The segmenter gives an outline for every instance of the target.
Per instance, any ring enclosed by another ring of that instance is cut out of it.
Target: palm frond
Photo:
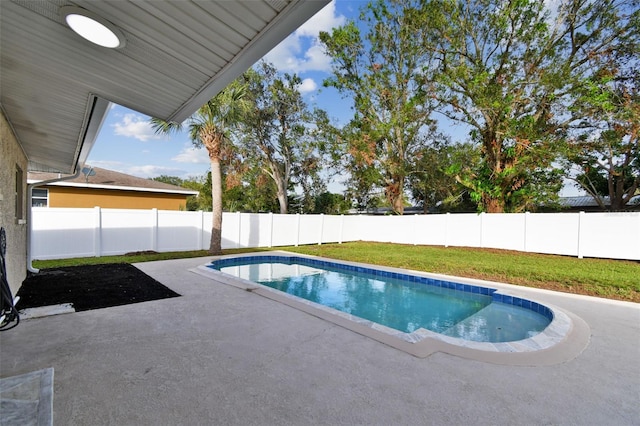
[[[156,134],[169,134],[181,131],[182,127],[181,123],[170,122],[157,118],[152,118],[150,120],[152,128]]]

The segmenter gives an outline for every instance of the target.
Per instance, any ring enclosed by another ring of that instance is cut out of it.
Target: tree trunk
[[[392,207],[395,213],[399,215],[403,215],[404,211],[404,200],[402,194],[398,195],[393,202],[393,203]]]
[[[288,214],[288,209],[287,186],[285,181],[286,179],[281,173],[274,161],[270,159],[269,161],[269,165],[271,173],[270,174],[274,181],[276,185],[277,189],[277,196],[280,208],[280,214]]]
[[[280,214],[288,214],[288,201],[286,189],[283,182],[280,179],[276,180],[277,192],[277,196],[280,208]]]
[[[213,216],[211,238],[209,252],[210,254],[215,255],[221,254],[222,224],[222,183],[220,162],[218,158],[211,158],[211,170],[212,192],[212,210]]]
[[[403,198],[404,178],[396,178],[392,181],[387,183],[385,190],[385,194],[388,201],[392,209],[394,214],[402,215],[404,211],[404,196]]]
[[[504,200],[497,198],[493,198],[486,194],[484,194],[482,198],[482,203],[487,213],[504,213]]]
[[[485,153],[485,160],[488,166],[492,171],[492,175],[488,178],[490,187],[499,187],[504,190],[504,185],[509,184],[506,182],[501,182],[497,181],[503,169],[503,163],[502,152],[503,146],[502,141],[497,138],[496,131],[492,128],[487,128],[483,133],[483,145]],[[505,200],[503,194],[495,198],[486,192],[481,195],[481,203],[484,209],[488,213],[503,213],[505,209]]]

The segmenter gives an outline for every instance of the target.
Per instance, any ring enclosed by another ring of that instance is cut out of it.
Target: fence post
[[[321,245],[322,243],[323,230],[324,222],[324,215],[322,212],[320,215],[320,219],[319,234],[318,245]]]
[[[151,231],[151,250],[156,251],[157,251],[158,245],[158,209],[156,208],[152,208],[151,211],[151,216],[152,214],[151,221],[152,228]]]
[[[638,227],[637,237],[635,241],[640,241],[640,212],[638,212],[637,214],[636,212],[637,217]],[[637,250],[637,255],[636,259],[639,260],[640,260],[640,244],[636,244]]]
[[[445,237],[444,246],[447,247],[448,247],[448,234],[449,224],[450,212],[447,212],[445,218]]]
[[[296,240],[295,245],[296,247],[299,246],[300,232],[300,214],[298,213],[296,213]]]
[[[582,235],[583,237],[583,231],[584,225],[583,220],[585,216],[585,212],[581,210],[578,214],[578,226],[577,247],[577,257],[581,259],[583,256],[582,250],[583,240]]]
[[[237,234],[237,239],[236,248],[240,248],[241,246],[241,230],[242,232],[241,225],[241,212],[237,211],[239,212],[236,212],[237,218],[237,227],[238,225]]]
[[[344,214],[341,214],[340,229],[339,239],[338,243],[342,245],[343,239],[344,219]]]
[[[95,218],[94,227],[94,257],[101,257],[101,234],[102,228],[101,209],[98,205],[94,209]]]
[[[483,242],[484,226],[484,222],[483,217],[484,219],[485,212],[480,212],[479,217],[480,215],[480,224],[479,247],[482,248],[483,248]]]
[[[530,212],[526,211],[524,214],[524,228],[523,233],[524,231],[523,247],[523,251],[526,252],[528,251],[528,246],[527,242],[528,238],[528,223],[530,215]]]
[[[272,212],[269,212],[269,220],[270,226],[269,239],[269,243],[268,247],[271,248],[273,247],[273,216],[274,216]]]
[[[416,214],[414,216],[414,242],[413,244],[414,246],[418,244],[418,239],[420,235],[420,234],[418,231],[419,226],[418,225],[419,220],[419,216],[420,215]]]

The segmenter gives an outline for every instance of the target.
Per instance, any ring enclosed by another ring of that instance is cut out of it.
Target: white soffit
[[[224,1],[61,0],[0,0],[0,105],[28,158],[30,170],[72,172],[86,158],[108,109],[109,102],[114,102],[150,116],[181,122],[326,5],[329,1],[275,0]],[[126,41],[123,48],[111,49],[97,46],[81,38],[68,27],[60,10],[63,6],[74,6],[86,9],[115,25],[125,35]]]

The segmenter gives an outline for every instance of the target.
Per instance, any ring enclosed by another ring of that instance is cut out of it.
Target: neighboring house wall
[[[5,228],[7,241],[6,266],[9,284],[14,295],[18,290],[26,276],[27,267],[26,262],[27,227],[26,220],[27,159],[9,125],[3,112],[0,109],[0,226]],[[21,169],[22,181],[16,185],[16,178],[21,174],[16,172],[17,168]],[[16,188],[22,188],[22,193],[16,197]],[[15,208],[17,199],[21,201],[19,208]],[[16,218],[16,211],[21,216]]]
[[[44,188],[48,189],[48,207],[90,208],[98,206],[102,208],[137,209],[149,209],[156,208],[160,210],[186,210],[186,196],[179,194],[169,194],[149,192],[117,190],[72,187],[52,186],[43,186],[39,188]]]

